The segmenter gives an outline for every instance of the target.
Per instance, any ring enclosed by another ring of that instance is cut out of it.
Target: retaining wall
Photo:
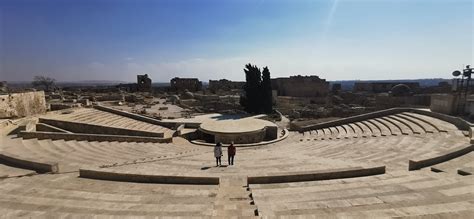
[[[376,175],[385,173],[385,166],[376,166],[378,167],[362,168],[351,168],[335,170],[328,171],[324,171],[308,172],[284,174],[263,176],[248,176],[248,184],[259,184],[280,183],[297,182],[308,181],[325,180],[347,178],[358,177]]]
[[[467,145],[469,146],[460,149],[456,149],[450,152],[434,157],[425,159],[415,160],[409,160],[409,168],[408,166],[409,171],[416,170],[426,167],[441,163],[459,157],[468,153],[472,151],[474,151],[474,145]]]
[[[50,162],[36,161],[29,159],[27,160],[23,158],[20,158],[15,155],[10,154],[6,152],[1,151],[0,154],[0,162],[3,163],[16,167],[33,170],[39,173],[43,173],[48,172],[57,173],[59,170],[58,163]]]
[[[153,175],[132,174],[128,173],[122,173],[112,172],[104,170],[98,169],[79,169],[79,176],[85,178],[105,180],[116,181],[130,182],[149,183],[155,183],[178,184],[194,184],[215,185],[219,184],[219,177],[201,177],[179,176]]]

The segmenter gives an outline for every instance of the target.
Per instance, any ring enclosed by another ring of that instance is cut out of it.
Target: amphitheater
[[[38,218],[182,217],[227,218],[231,217],[264,218],[281,217],[285,218],[304,217],[382,218],[387,217],[452,218],[472,218],[474,211],[474,157],[471,141],[472,133],[470,124],[461,119],[420,109],[396,108],[288,130],[280,127],[277,141],[269,141],[264,144],[244,145],[238,147],[234,166],[215,167],[212,147],[193,143],[185,139],[192,128],[104,107],[95,107],[47,113],[33,118],[0,121],[0,217],[11,218],[21,217]]]

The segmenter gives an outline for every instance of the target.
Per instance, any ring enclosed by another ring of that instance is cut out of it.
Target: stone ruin
[[[152,90],[152,81],[148,76],[147,74],[143,75],[137,75],[137,90],[140,92],[151,92]]]

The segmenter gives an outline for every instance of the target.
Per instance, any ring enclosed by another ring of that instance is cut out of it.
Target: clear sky
[[[60,81],[97,80],[111,80],[134,81],[137,74],[149,74],[154,81],[168,81],[173,77],[197,77],[201,80],[218,79],[244,80],[243,66],[250,62],[261,67],[268,66],[273,77],[296,75],[318,75],[329,80],[430,78],[437,77],[450,78],[450,73],[466,64],[473,64],[474,26],[473,16],[474,12],[473,0],[0,0],[0,80],[15,81],[31,80],[34,75],[48,75]]]

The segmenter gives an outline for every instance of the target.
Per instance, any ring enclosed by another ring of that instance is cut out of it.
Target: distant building
[[[210,89],[213,93],[214,92],[218,90],[222,90],[227,91],[235,89],[243,89],[245,82],[240,82],[232,81],[224,79],[220,79],[222,80],[209,80],[209,91]]]
[[[401,82],[356,82],[354,85],[353,91],[356,92],[380,93],[388,92],[391,91],[394,86],[401,84]],[[410,91],[416,91],[420,89],[420,86],[418,82],[403,82],[402,84],[406,85],[407,86],[412,90]]]
[[[324,79],[322,79],[317,76],[303,76],[299,75],[297,76],[291,76],[288,78],[280,78],[272,79],[272,89],[277,91],[278,96],[304,97],[323,97],[327,96],[330,90],[329,82]]]
[[[202,82],[200,81],[196,78],[182,78],[176,77],[172,79],[171,79],[170,83],[171,87],[171,90],[178,92],[182,92],[186,90],[191,91],[189,92],[194,92],[202,90]]]
[[[151,92],[152,88],[152,81],[148,76],[147,74],[143,75],[137,75],[137,90],[141,92]]]

